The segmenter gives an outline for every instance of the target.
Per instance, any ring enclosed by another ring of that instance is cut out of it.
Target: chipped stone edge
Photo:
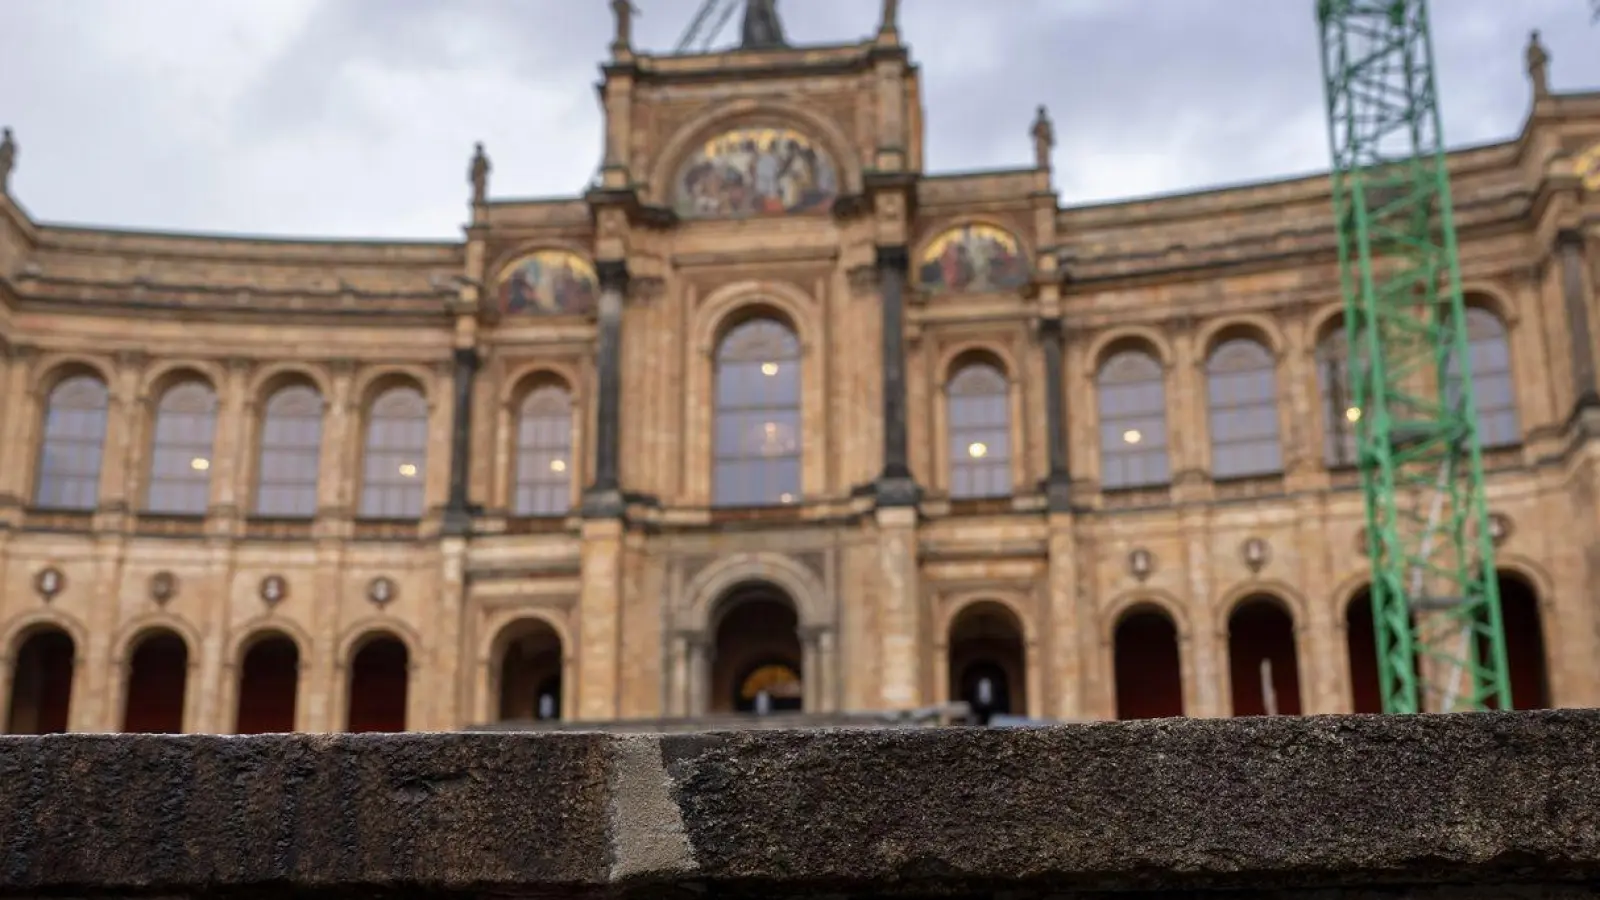
[[[660,737],[653,735],[618,735],[608,738],[609,776],[608,833],[610,856],[609,881],[614,882],[664,876],[679,876],[698,872],[699,866],[685,829],[681,810],[672,793],[673,784],[664,764]]]

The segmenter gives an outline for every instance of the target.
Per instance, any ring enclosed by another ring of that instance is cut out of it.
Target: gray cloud
[[[144,0],[14,0],[0,5],[0,55],[8,64],[0,89],[0,120],[14,125],[23,148],[13,189],[39,218],[130,227],[316,235],[451,237],[465,216],[465,167],[473,140],[486,140],[494,160],[496,196],[572,195],[591,177],[600,151],[601,116],[593,87],[611,30],[606,3],[571,0]],[[1327,155],[1312,0],[911,0],[903,4],[903,31],[923,74],[930,170],[959,171],[1023,165],[1031,158],[1027,131],[1036,104],[1049,104],[1058,129],[1057,180],[1065,201],[1079,203],[1272,178],[1322,169]],[[1456,146],[1504,138],[1519,128],[1529,101],[1521,51],[1529,29],[1543,29],[1558,88],[1600,87],[1600,29],[1589,26],[1586,0],[1434,0],[1435,34],[1448,138]],[[787,29],[796,42],[852,41],[873,30],[878,4],[867,0],[784,0]],[[675,43],[698,0],[639,0],[638,43],[664,51]]]

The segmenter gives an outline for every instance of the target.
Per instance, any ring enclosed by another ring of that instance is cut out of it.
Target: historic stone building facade
[[[1310,178],[1117,204],[1063,208],[1052,189],[1050,124],[1042,110],[1033,132],[1038,164],[1018,171],[925,175],[920,77],[891,20],[862,43],[671,57],[634,53],[623,20],[604,76],[605,165],[583,197],[550,201],[493,200],[484,155],[473,158],[471,219],[461,242],[318,242],[124,232],[37,224],[6,192],[0,203],[0,693],[4,731],[446,729],[507,718],[604,720],[774,708],[819,711],[904,709],[987,693],[999,708],[1050,718],[1347,711],[1376,705],[1359,493],[1349,459],[1327,180]],[[1594,358],[1600,347],[1600,94],[1553,94],[1535,58],[1533,110],[1518,136],[1451,157],[1518,706],[1600,702],[1595,592],[1600,580],[1600,402]]]

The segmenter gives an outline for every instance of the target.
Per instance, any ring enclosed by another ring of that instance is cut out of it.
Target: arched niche
[[[545,248],[519,257],[504,267],[496,281],[493,295],[497,310],[504,316],[535,315],[585,315],[594,310],[599,296],[598,280],[595,269],[586,259],[571,251]]]
[[[1016,236],[1007,230],[986,223],[970,223],[945,229],[925,245],[917,256],[916,273],[918,287],[930,293],[977,293],[1014,291],[1029,281],[1030,271],[1027,255]]]
[[[795,601],[778,586],[765,582],[745,582],[726,593],[718,605],[712,657],[710,711],[751,713],[757,711],[794,712],[803,709],[803,652],[798,632],[799,622]]]
[[[694,146],[681,163],[672,182],[673,208],[684,219],[724,219],[821,212],[830,209],[839,189],[838,171],[832,158],[816,140],[793,128],[767,125],[746,125],[721,131]]]
[[[985,719],[992,715],[1022,715],[1028,709],[1026,643],[1023,625],[1014,611],[1001,602],[984,600],[967,605],[950,622],[948,639],[949,697],[968,703],[976,714]]]

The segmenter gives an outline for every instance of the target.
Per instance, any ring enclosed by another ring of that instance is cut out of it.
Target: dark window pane
[[[713,504],[720,506],[778,505],[800,500],[801,421],[800,344],[790,328],[772,319],[753,319],[731,329],[718,346],[715,363],[715,418],[713,430]]]
[[[371,519],[416,519],[422,516],[424,501],[424,483],[428,433],[428,405],[421,392],[411,387],[395,387],[376,397],[369,410],[364,455],[360,516]]]
[[[512,502],[513,515],[521,516],[563,516],[571,507],[572,451],[572,400],[569,392],[562,386],[546,385],[531,391],[520,405],[517,426],[516,472]]]
[[[957,498],[1008,496],[1012,491],[1010,472],[1010,446],[1009,385],[1003,373],[992,365],[971,363],[958,371],[947,384],[948,432],[950,467],[950,497]]]
[[[1109,489],[1163,485],[1170,481],[1164,376],[1160,363],[1146,351],[1128,350],[1114,355],[1102,365],[1097,381],[1101,439],[1102,486]]]
[[[319,478],[323,403],[319,393],[308,385],[292,385],[276,391],[267,402],[262,421],[257,475],[256,514],[269,517],[308,518],[315,516]]]
[[[203,516],[209,502],[210,479],[216,422],[217,399],[214,391],[205,382],[187,381],[168,389],[158,403],[153,424],[149,476],[145,507],[146,511],[157,514]]]
[[[1328,466],[1350,466],[1356,463],[1356,426],[1360,413],[1355,409],[1350,380],[1347,338],[1342,324],[1335,323],[1318,345],[1315,361],[1319,385],[1321,415],[1324,427],[1324,459]]]
[[[1466,312],[1468,350],[1482,446],[1493,448],[1513,446],[1522,442],[1507,336],[1503,325],[1495,315],[1481,308],[1469,307]],[[1447,398],[1459,397],[1459,363],[1453,357],[1448,368]]]
[[[1208,406],[1213,475],[1219,478],[1242,477],[1279,473],[1282,469],[1275,362],[1267,348],[1254,340],[1236,339],[1219,344],[1207,361]]]
[[[96,377],[85,375],[66,378],[52,390],[48,398],[40,445],[34,504],[42,508],[77,510],[93,510],[97,504],[109,398],[106,386]]]

